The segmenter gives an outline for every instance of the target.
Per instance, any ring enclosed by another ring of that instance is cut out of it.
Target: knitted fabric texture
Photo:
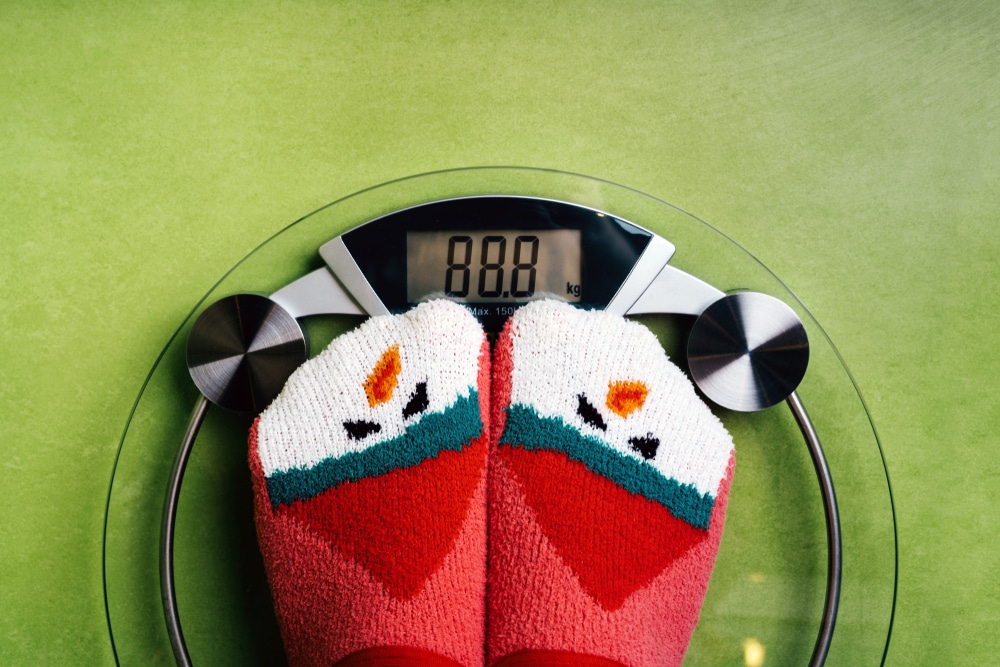
[[[489,391],[489,348],[479,323],[464,307],[444,301],[425,303],[403,315],[376,317],[333,341],[325,351],[299,368],[276,400],[257,419],[251,431],[249,454],[258,536],[290,665],[364,664],[370,659],[421,660],[430,664],[483,665],[484,657],[486,554],[486,475]]]
[[[538,301],[519,308],[500,335],[494,354],[489,515],[490,529],[487,665],[547,664],[559,656],[579,664],[620,664],[632,667],[680,665],[699,615],[720,540],[734,461],[733,443],[723,426],[697,396],[689,381],[667,358],[655,337],[641,325],[600,311],[585,311],[553,301]]]

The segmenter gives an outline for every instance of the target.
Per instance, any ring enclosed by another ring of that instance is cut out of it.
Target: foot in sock
[[[581,310],[549,300],[530,303],[516,312],[498,339],[493,361],[489,519],[490,529],[487,665],[498,667],[541,665],[624,665],[628,667],[679,666],[695,627],[719,545],[734,462],[733,441],[678,368],[669,362],[655,337],[641,325],[607,313]]]
[[[380,664],[483,665],[486,559],[486,471],[489,389],[489,349],[479,323],[462,306],[440,301],[420,305],[404,315],[375,317],[333,341],[327,349],[295,372],[278,398],[258,417],[251,432],[249,453],[258,537],[290,665]]]

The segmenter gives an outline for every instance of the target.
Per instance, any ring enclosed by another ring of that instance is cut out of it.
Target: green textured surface
[[[900,590],[888,665],[962,665],[995,663],[1000,569],[998,489],[995,327],[1000,321],[996,261],[1000,243],[1000,6],[993,2],[836,2],[822,3],[497,3],[283,2],[254,7],[220,2],[152,2],[130,8],[108,3],[0,3],[0,429],[4,477],[0,490],[0,664],[112,664],[102,593],[101,538],[108,484],[119,439],[146,374],[178,325],[221,275],[249,251],[297,218],[353,191],[402,176],[448,167],[505,163],[562,169],[625,183],[692,211],[747,247],[791,287],[829,332],[857,379],[879,431],[896,492],[900,546]],[[183,420],[189,396],[174,399]]]

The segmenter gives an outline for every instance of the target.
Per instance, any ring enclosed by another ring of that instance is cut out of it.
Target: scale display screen
[[[468,230],[407,232],[406,268],[407,300],[415,303],[431,295],[482,303],[496,303],[547,296],[579,303],[582,292],[580,231],[568,229],[552,230]]]
[[[519,196],[487,195],[434,201],[399,210],[366,222],[321,246],[320,253],[335,274],[367,312],[405,312],[415,304],[433,298],[446,298],[465,303],[489,330],[496,331],[518,306],[533,299],[555,298],[586,308],[605,309],[622,289],[653,237],[651,232],[607,213],[565,202]],[[656,270],[670,257],[661,256]]]

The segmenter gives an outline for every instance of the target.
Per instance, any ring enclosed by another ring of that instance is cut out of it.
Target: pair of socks
[[[376,317],[337,339],[293,374],[283,391],[253,424],[249,449],[258,536],[290,665],[515,667],[576,665],[643,667],[680,664],[697,621],[720,540],[733,467],[733,442],[646,328],[619,317],[551,301],[531,302],[515,312],[491,349],[478,322],[463,306],[434,300],[401,315]]]

